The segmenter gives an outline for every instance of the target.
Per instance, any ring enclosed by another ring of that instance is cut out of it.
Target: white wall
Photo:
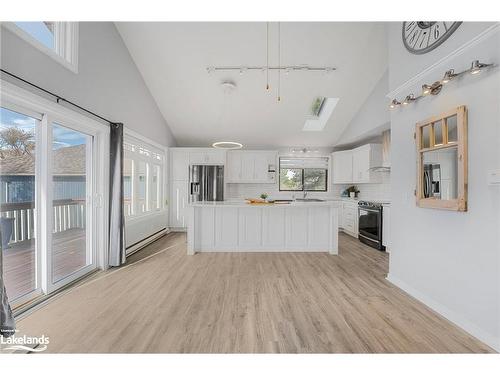
[[[387,70],[381,78],[359,110],[344,131],[335,146],[350,145],[365,140],[371,137],[379,135],[385,130],[390,128],[390,116],[388,108],[389,101],[386,95],[389,90],[389,75]]]
[[[388,279],[495,349],[500,351],[500,240],[500,189],[487,183],[488,171],[500,168],[500,73],[498,67],[477,76],[468,75],[446,85],[439,96],[426,98],[415,104],[391,112],[392,162],[391,176],[392,212],[390,272]],[[416,207],[414,193],[416,182],[416,153],[413,135],[416,122],[460,105],[466,105],[468,109],[469,185],[468,212],[453,212]],[[482,36],[456,54],[451,55],[436,68],[428,70],[418,79],[399,90],[399,85],[410,80],[461,45],[481,34],[490,24],[464,24],[456,31],[456,35],[429,55],[417,56],[405,52],[401,39],[401,24],[392,24],[389,28],[390,62],[390,90],[400,98],[412,91],[417,95],[422,84],[431,83],[441,78],[446,69],[453,68],[458,71],[469,67],[472,60],[477,59],[486,62],[500,63],[500,28]]]
[[[80,22],[79,27],[79,50],[78,73],[75,74],[4,27],[1,28],[1,64],[2,68],[80,105],[110,120],[123,122],[126,127],[163,146],[174,146],[176,142],[167,124],[161,114],[113,23],[109,22]],[[126,244],[129,246],[154,233],[168,225],[168,214],[162,215],[153,215],[126,222]]]
[[[113,23],[109,22],[79,22],[79,50],[78,75],[72,72],[4,27],[1,28],[1,64],[2,68],[78,104],[112,121],[123,122],[125,126],[165,146],[175,145],[175,140],[167,124],[161,114]]]

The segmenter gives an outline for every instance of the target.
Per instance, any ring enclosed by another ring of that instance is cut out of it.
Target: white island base
[[[338,254],[338,209],[331,202],[294,202],[290,204],[258,205],[252,205],[244,203],[224,202],[200,202],[189,205],[188,226],[188,239],[187,250],[190,255],[200,252],[328,252],[332,254]]]

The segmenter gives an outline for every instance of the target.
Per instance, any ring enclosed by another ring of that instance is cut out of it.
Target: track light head
[[[394,109],[395,108],[401,104],[397,99],[393,99],[389,106],[390,109]]]
[[[441,83],[445,84],[447,83],[457,76],[458,75],[454,73],[454,69],[449,69],[451,70],[446,71],[444,76],[442,80],[441,79]]]
[[[478,61],[480,60],[474,60],[471,65],[470,72],[470,73],[474,75],[480,73],[482,70],[484,68],[493,65],[491,64],[485,64]]]
[[[414,94],[409,94],[409,96],[408,94],[402,103],[402,105],[407,105],[412,102],[416,100],[416,97],[415,99]]]
[[[432,86],[427,84],[423,84],[425,85],[422,85],[422,95],[425,96],[430,94],[432,89]]]

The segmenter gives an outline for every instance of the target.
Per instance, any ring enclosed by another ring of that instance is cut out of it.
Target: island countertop
[[[199,252],[325,252],[332,254],[338,254],[338,221],[339,201],[295,201],[283,204],[251,204],[239,201],[199,202],[191,203],[188,207],[188,254]]]

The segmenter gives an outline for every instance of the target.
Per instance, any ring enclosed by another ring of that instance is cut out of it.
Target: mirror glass
[[[455,115],[446,119],[448,132],[448,143],[457,142],[458,138],[457,133],[457,116]]]
[[[434,145],[442,145],[443,143],[443,136],[442,121],[438,121],[433,124],[434,130]]]
[[[422,127],[422,148],[429,148],[430,146],[430,130],[431,126],[429,125]]]
[[[431,198],[445,200],[457,199],[458,193],[458,152],[457,147],[451,147],[442,149],[423,152],[423,198]]]

